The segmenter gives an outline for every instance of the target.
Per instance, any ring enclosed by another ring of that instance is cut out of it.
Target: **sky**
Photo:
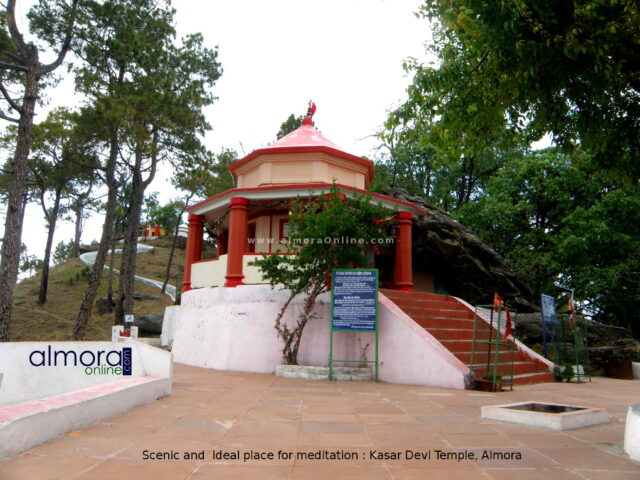
[[[236,150],[241,157],[274,141],[281,123],[291,114],[304,115],[309,99],[316,103],[315,125],[328,138],[350,154],[371,156],[377,143],[373,135],[381,128],[389,111],[400,103],[411,80],[401,66],[409,56],[425,60],[425,43],[430,39],[428,22],[413,15],[422,2],[415,0],[174,0],[176,27],[179,35],[202,32],[207,47],[217,47],[223,74],[212,91],[218,100],[206,110],[206,116],[213,129],[205,137],[204,144],[215,153],[226,147]],[[27,208],[23,238],[31,254],[42,257],[45,244],[44,220],[39,206],[32,205]],[[51,103],[35,118],[44,118],[47,109],[60,105],[72,107],[78,103],[70,80],[47,92]],[[160,191],[163,202],[177,195],[170,186],[171,168],[166,164],[146,192]],[[82,241],[87,243],[100,237],[103,217],[96,215],[86,223]],[[57,230],[53,245],[73,237],[73,224],[63,221]],[[18,1],[18,7],[24,11],[33,1]]]

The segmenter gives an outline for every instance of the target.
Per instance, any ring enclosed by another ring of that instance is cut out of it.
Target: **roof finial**
[[[316,107],[315,102],[314,104],[312,100],[310,100],[308,106],[307,116],[303,119],[302,124],[303,125],[313,125],[312,118],[315,113],[316,109]]]

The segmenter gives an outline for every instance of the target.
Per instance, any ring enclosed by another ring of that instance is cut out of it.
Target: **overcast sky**
[[[225,72],[213,90],[218,99],[206,112],[213,129],[205,138],[205,144],[215,152],[224,147],[235,149],[242,156],[273,141],[281,123],[291,114],[304,114],[310,98],[317,104],[315,123],[324,135],[345,150],[356,155],[370,155],[377,142],[371,137],[380,129],[388,111],[402,100],[410,80],[402,69],[403,60],[409,57],[425,58],[425,43],[429,38],[428,23],[413,16],[420,0],[223,0],[174,0],[177,28],[180,35],[201,31],[208,47],[219,47],[219,60]],[[23,238],[31,253],[41,258],[45,243],[42,212],[36,205],[27,210]],[[70,85],[63,84],[48,93],[52,105],[74,106],[75,99]],[[167,201],[172,193],[166,182],[171,174],[170,168],[164,168],[146,192],[161,191]],[[97,217],[89,221],[83,235],[84,243],[100,237],[102,218]],[[73,225],[63,222],[57,231],[54,245],[73,236]],[[17,3],[23,8],[30,3],[23,0]],[[37,118],[45,117],[42,109]]]

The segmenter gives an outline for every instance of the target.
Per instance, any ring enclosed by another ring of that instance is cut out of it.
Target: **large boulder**
[[[162,327],[164,315],[160,314],[144,314],[142,315],[137,315],[135,318],[135,323],[138,327],[141,333],[148,334],[154,334],[158,335],[162,333]]]
[[[494,292],[498,293],[513,307],[520,311],[532,312],[538,309],[536,300],[528,289],[507,265],[502,257],[469,229],[458,222],[448,214],[432,206],[423,198],[410,195],[405,189],[391,188],[383,192],[388,195],[418,205],[427,213],[415,220],[413,232],[413,270],[430,273],[438,290],[462,298],[472,304],[492,304]]]
[[[618,378],[630,378],[630,373],[623,374],[622,370],[630,370],[630,362],[640,362],[640,342],[634,338],[631,331],[622,327],[614,326],[592,321],[587,321],[586,326],[587,338],[586,343],[587,347],[586,352],[589,356],[590,370],[591,375],[612,376]],[[527,314],[519,314],[515,322],[515,336],[524,343],[540,351],[542,350],[543,334],[542,317],[540,313],[531,313]],[[566,355],[567,363],[574,363],[575,353],[573,344],[566,344],[561,347]]]

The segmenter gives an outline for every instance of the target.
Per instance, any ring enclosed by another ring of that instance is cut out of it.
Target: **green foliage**
[[[504,256],[508,263],[535,294],[545,293],[558,296],[565,288],[573,289],[581,308],[598,320],[631,328],[636,332],[640,331],[636,313],[640,307],[640,255],[640,190],[635,186],[618,187],[604,182],[588,170],[589,158],[583,154],[572,158],[555,148],[543,151],[533,152],[509,163],[489,179],[477,201],[468,204],[454,213],[457,219],[477,232],[482,239]]]
[[[558,245],[558,259],[564,266],[562,281],[575,288],[576,296],[588,302],[589,309],[598,319],[610,324],[615,324],[630,328],[638,335],[640,334],[640,322],[637,315],[640,307],[640,189],[635,185],[602,193],[594,204],[587,208],[579,207],[564,219],[565,231]]]
[[[149,222],[155,223],[164,227],[168,232],[172,231],[179,220],[183,212],[185,207],[183,202],[179,200],[174,200],[162,206],[158,205],[151,209],[149,213]]]
[[[549,132],[559,144],[569,148],[577,143],[594,153],[600,168],[631,179],[639,179],[640,169],[637,154],[639,141],[638,126],[640,119],[640,15],[637,2],[610,0],[579,0],[572,2],[560,0],[527,0],[486,2],[481,0],[426,0],[419,13],[432,21],[435,45],[432,50],[438,59],[437,65],[410,64],[408,68],[416,74],[403,114],[419,119],[426,117],[437,120],[434,136],[445,140],[452,135],[466,145],[477,145],[496,134],[507,121],[510,128],[524,132],[530,140]]]
[[[24,273],[28,273],[29,276],[31,276],[40,269],[42,268],[42,260],[38,258],[34,255],[29,255],[27,247],[23,242],[20,249],[20,259],[19,268],[20,272]]]
[[[332,269],[347,267],[355,268],[368,266],[366,251],[377,248],[372,242],[385,242],[391,235],[390,222],[377,223],[373,220],[387,218],[390,212],[380,205],[371,204],[371,196],[354,193],[352,198],[346,199],[334,183],[328,195],[312,201],[298,200],[292,203],[289,223],[290,231],[286,250],[296,254],[264,255],[252,263],[260,268],[272,287],[290,291],[290,297],[277,317],[275,327],[284,344],[283,355],[287,364],[296,364],[298,348],[304,327],[313,316],[312,310],[317,296],[328,290]],[[305,307],[295,325],[289,326],[281,321],[289,303],[298,295],[305,295]]]
[[[74,257],[75,250],[73,238],[67,242],[62,241],[57,244],[54,250],[53,255],[53,261],[54,265],[58,265],[63,263]]]
[[[296,116],[292,113],[281,125],[279,130],[276,136],[278,140],[288,134],[299,128],[302,124],[303,117],[302,115]]]

